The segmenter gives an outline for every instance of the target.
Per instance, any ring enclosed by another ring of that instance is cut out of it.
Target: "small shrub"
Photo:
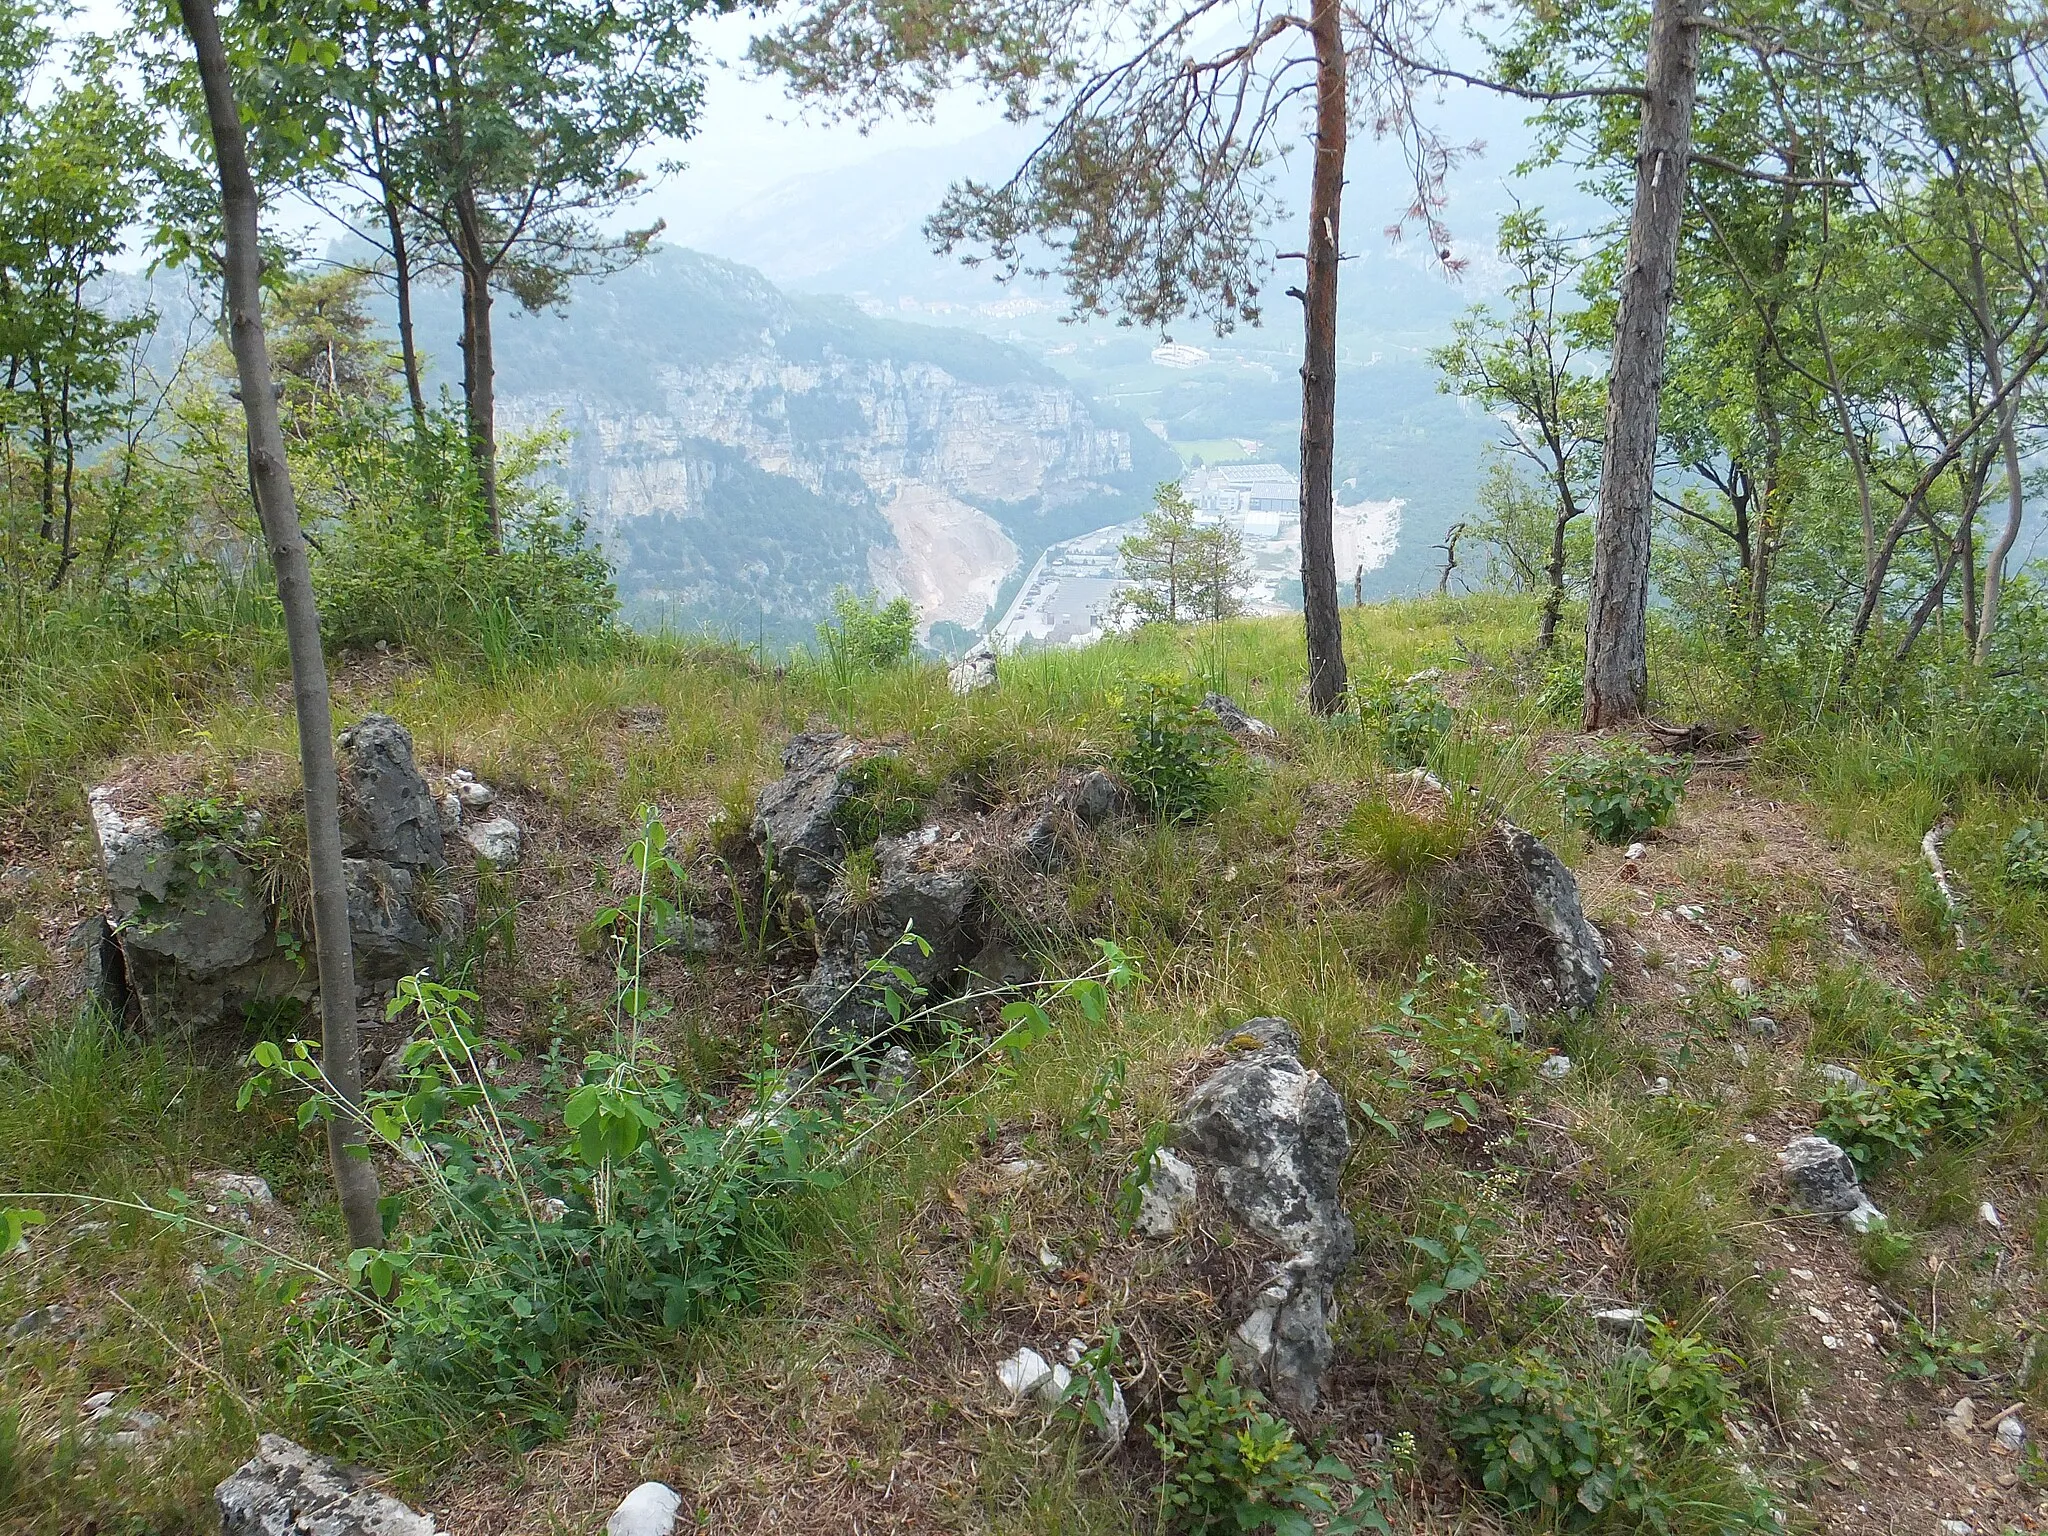
[[[1202,706],[1191,685],[1163,680],[1144,680],[1130,690],[1118,715],[1126,740],[1117,757],[1117,768],[1138,800],[1165,821],[1198,821],[1210,815],[1222,801],[1225,785],[1222,769],[1232,750],[1229,738],[1216,715]]]
[[[1602,750],[1577,753],[1558,762],[1549,777],[1561,794],[1567,814],[1605,843],[1621,845],[1666,822],[1684,793],[1684,766],[1676,759],[1652,755],[1635,742],[1616,742]]]
[[[2003,852],[2003,868],[2007,882],[2016,888],[2048,890],[2048,825],[2038,821],[2029,821],[2015,828],[2006,841]]]
[[[818,636],[827,653],[833,672],[843,680],[859,673],[879,671],[908,663],[911,657],[917,630],[917,611],[907,598],[897,597],[882,605],[873,594],[859,595],[841,588],[833,597],[833,620],[818,627]]]
[[[1859,1089],[1835,1088],[1824,1097],[1818,1132],[1844,1147],[1862,1170],[1874,1169],[1900,1159],[1919,1161],[1936,1139],[1963,1142],[1978,1140],[1994,1123],[2002,1106],[2001,1065],[1988,1051],[1957,1029],[1947,1028],[1916,1038],[1899,1051],[1879,1080]]]
[[[1148,1426],[1167,1474],[1161,1493],[1162,1513],[1175,1530],[1193,1533],[1273,1533],[1277,1536],[1337,1536],[1365,1530],[1385,1532],[1392,1530],[1379,1508],[1379,1492],[1362,1489],[1348,1466],[1333,1457],[1317,1457],[1297,1439],[1290,1425],[1267,1410],[1260,1394],[1235,1382],[1230,1358],[1225,1355],[1205,1381],[1192,1381],[1157,1425]]]
[[[1431,679],[1418,676],[1398,683],[1385,676],[1360,690],[1360,718],[1378,731],[1388,756],[1403,768],[1423,765],[1453,727],[1456,715]]]
[[[1584,705],[1584,678],[1582,662],[1561,662],[1555,662],[1547,668],[1534,696],[1536,706],[1546,718],[1565,722],[1576,722],[1582,717]]]
[[[1704,1530],[1724,1533],[1778,1529],[1762,1490],[1719,1461],[1729,1415],[1738,1405],[1728,1374],[1742,1363],[1703,1340],[1650,1319],[1644,1352],[1629,1354],[1598,1376],[1574,1374],[1541,1348],[1501,1360],[1478,1361],[1443,1375],[1448,1435],[1469,1470],[1512,1514],[1541,1521],[1546,1529]]]

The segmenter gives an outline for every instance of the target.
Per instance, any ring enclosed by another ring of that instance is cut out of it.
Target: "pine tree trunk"
[[[1659,395],[1684,209],[1698,63],[1698,28],[1685,11],[1686,0],[1653,0],[1634,207],[1620,288],[1606,418],[1605,452],[1597,515],[1593,576],[1589,602],[1583,727],[1590,732],[1640,717],[1648,703],[1646,620],[1653,512],[1652,492],[1659,427]]]
[[[1347,67],[1338,0],[1315,0],[1311,20],[1317,70],[1317,122],[1303,298],[1305,331],[1301,446],[1300,537],[1310,710],[1323,715],[1341,708],[1347,685],[1334,553],[1334,422],[1336,391],[1336,330],[1340,257],[1339,227],[1347,142]]]
[[[465,331],[465,388],[470,446],[483,496],[490,546],[498,549],[502,542],[496,463],[494,368],[491,310],[490,268],[485,251],[481,222],[472,192],[466,188],[457,195],[457,228],[460,240]]]
[[[273,566],[288,640],[303,774],[322,1029],[322,1067],[337,1093],[352,1106],[361,1101],[361,1061],[356,1022],[356,993],[339,824],[339,795],[327,677],[307,554],[285,456],[261,311],[258,201],[213,0],[179,0],[184,25],[195,49],[219,170],[225,242],[224,269],[232,345],[246,419],[251,483]],[[382,1246],[378,1183],[354,1120],[336,1114],[328,1119],[328,1146],[350,1244],[357,1248]]]

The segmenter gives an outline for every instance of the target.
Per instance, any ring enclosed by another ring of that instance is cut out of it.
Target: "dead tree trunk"
[[[213,0],[179,0],[184,26],[194,46],[218,165],[225,245],[223,264],[231,335],[247,426],[250,478],[276,581],[288,642],[303,773],[322,1026],[322,1066],[335,1090],[351,1107],[361,1103],[361,1062],[356,1023],[356,994],[339,822],[339,795],[327,677],[307,554],[285,455],[261,311],[258,200]],[[359,1126],[347,1114],[334,1114],[327,1120],[328,1147],[350,1244],[357,1248],[382,1246],[377,1176],[363,1149]]]
[[[1308,703],[1312,711],[1325,715],[1341,707],[1347,687],[1334,552],[1334,422],[1336,391],[1336,332],[1340,254],[1339,233],[1347,138],[1347,68],[1339,0],[1316,0],[1310,20],[1317,64],[1317,120],[1304,285],[1303,417],[1301,434],[1300,545],[1308,672]]]
[[[1698,65],[1698,29],[1683,0],[1653,0],[1634,205],[1620,289],[1611,369],[1588,620],[1583,727],[1591,731],[1632,720],[1644,713],[1648,703],[1646,622],[1660,389],[1684,208]]]

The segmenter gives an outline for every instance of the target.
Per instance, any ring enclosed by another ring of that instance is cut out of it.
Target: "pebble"
[[[1593,1322],[1601,1329],[1628,1338],[1634,1338],[1640,1334],[1645,1324],[1645,1314],[1642,1308],[1625,1306],[1596,1310],[1591,1314]]]
[[[1852,1094],[1860,1094],[1868,1091],[1870,1087],[1868,1081],[1852,1068],[1838,1063],[1826,1063],[1820,1067],[1820,1076],[1829,1088]]]
[[[1731,1054],[1736,1064],[1740,1068],[1747,1069],[1751,1064],[1751,1057],[1747,1047],[1740,1042],[1731,1042]]]
[[[24,1339],[62,1322],[69,1314],[69,1309],[60,1304],[53,1303],[30,1311],[15,1321],[8,1330],[7,1336],[11,1340]]]
[[[1561,1054],[1549,1056],[1538,1067],[1539,1075],[1548,1080],[1557,1081],[1566,1078],[1573,1070],[1573,1062],[1569,1056]]]
[[[1972,1536],[1973,1528],[1968,1522],[1957,1519],[1942,1519],[1937,1523],[1942,1536]]]
[[[1768,1015],[1759,1013],[1750,1016],[1746,1022],[1746,1027],[1753,1038],[1774,1042],[1780,1038],[1781,1030],[1776,1020]]]
[[[0,974],[0,1007],[16,1008],[38,996],[44,989],[44,980],[38,971],[30,968]]]
[[[1032,1180],[1045,1171],[1046,1164],[1033,1159],[1019,1158],[1005,1161],[998,1165],[996,1171],[999,1177],[1007,1181],[1020,1182]]]
[[[1998,1421],[1995,1431],[1995,1441],[1999,1449],[2008,1453],[2018,1453],[2026,1441],[2026,1430],[2023,1422],[2017,1414],[2008,1414]]]
[[[2001,1217],[1994,1204],[1988,1200],[1980,1203],[1977,1209],[1977,1216],[1980,1223],[1993,1229],[2002,1229],[2003,1225]]]
[[[1625,852],[1625,857],[1630,863],[1638,862],[1645,856],[1646,848],[1642,842],[1634,842],[1629,844]]]
[[[1943,1426],[1951,1436],[1965,1443],[1969,1442],[1976,1426],[1974,1399],[1968,1396],[1961,1397],[1943,1418]]]
[[[666,1484],[650,1481],[641,1484],[628,1493],[606,1523],[606,1536],[672,1536],[682,1501],[680,1495]]]
[[[1730,992],[1738,998],[1748,998],[1754,993],[1754,985],[1748,977],[1739,975],[1730,979],[1728,984]]]
[[[1672,1085],[1669,1077],[1659,1075],[1646,1090],[1646,1096],[1654,1098],[1668,1097],[1672,1092]]]

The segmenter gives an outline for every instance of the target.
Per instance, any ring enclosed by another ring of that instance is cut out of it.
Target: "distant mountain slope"
[[[565,315],[504,315],[498,352],[501,414],[509,427],[562,426],[571,438],[561,480],[617,562],[630,616],[788,639],[807,634],[838,584],[911,594],[928,622],[980,628],[1001,593],[1049,542],[1139,514],[1154,484],[1177,473],[1178,459],[1132,418],[1095,403],[1026,353],[970,331],[873,319],[843,300],[785,294],[748,267],[672,248],[603,283],[580,286]]]

